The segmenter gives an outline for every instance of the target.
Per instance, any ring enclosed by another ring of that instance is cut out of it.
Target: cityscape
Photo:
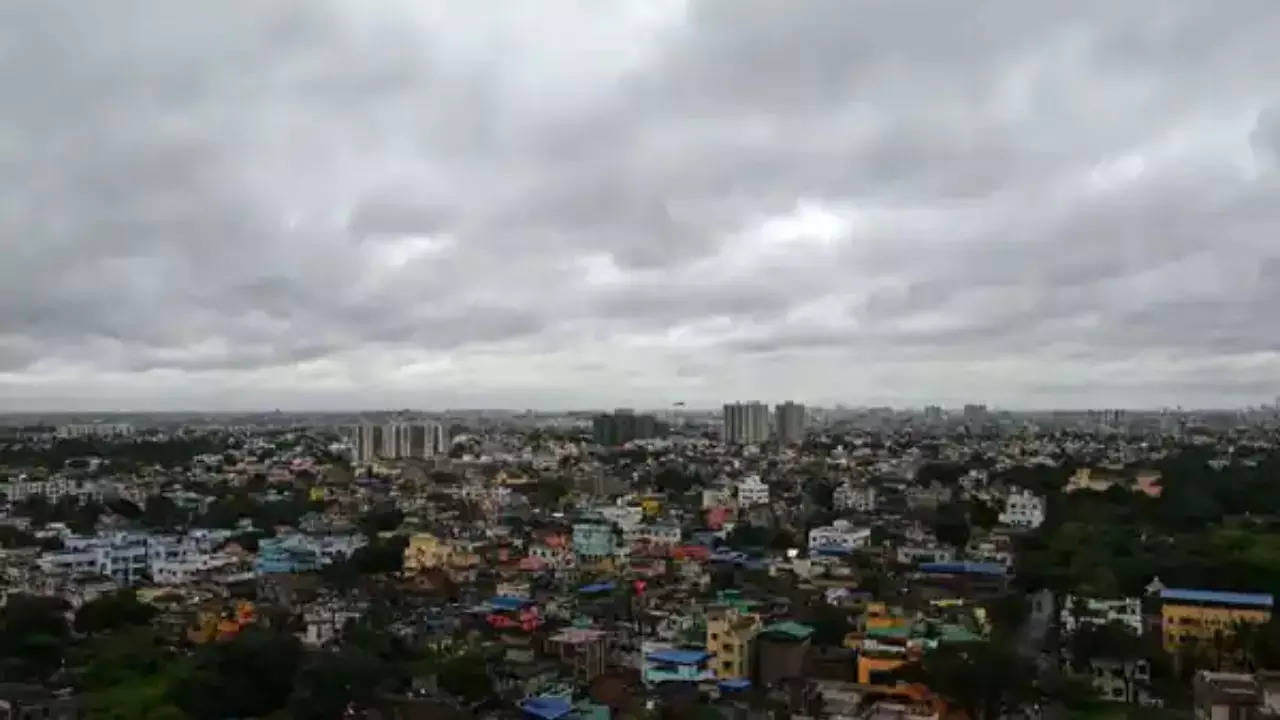
[[[391,412],[335,414],[9,416],[0,427],[0,566],[4,604],[0,699],[31,717],[197,716],[560,717],[673,715],[917,718],[1212,713],[1261,718],[1280,675],[1280,619],[1271,617],[1280,574],[1280,535],[1265,507],[1280,499],[1280,404],[1235,411],[1006,412],[977,402],[954,408],[822,408],[751,401],[725,403],[721,409]]]

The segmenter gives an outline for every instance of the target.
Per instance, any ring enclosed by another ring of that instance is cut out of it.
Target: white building
[[[1079,597],[1067,594],[1062,604],[1060,615],[1060,625],[1065,636],[1070,636],[1082,625],[1105,625],[1114,622],[1122,624],[1134,634],[1139,636],[1143,634],[1143,620],[1141,599],[1134,597],[1112,599]]]
[[[814,528],[809,531],[808,546],[810,552],[849,552],[859,548],[865,547],[870,543],[871,529],[863,527],[856,527],[844,520],[836,520],[831,526]]]
[[[757,476],[751,475],[739,482],[737,488],[738,503],[740,507],[751,507],[759,505],[768,504],[770,500],[770,487]]]
[[[703,510],[719,507],[726,507],[732,505],[734,494],[732,488],[706,488],[702,490],[702,508]]]
[[[599,508],[598,512],[601,517],[614,524],[625,531],[633,529],[640,525],[644,516],[643,508],[639,506],[625,505],[607,505]]]
[[[100,502],[103,498],[103,491],[95,481],[58,475],[45,479],[33,479],[23,475],[6,483],[0,483],[0,491],[10,503],[17,503],[33,496],[42,496],[51,503],[56,503],[64,498],[73,498],[82,503],[90,501]]]
[[[63,550],[44,553],[37,560],[37,565],[46,573],[75,576],[84,575],[99,575],[109,577],[122,586],[137,584],[146,578],[148,570],[148,536],[144,534],[119,532],[87,537],[71,536],[64,541],[65,546]]]
[[[78,438],[103,437],[107,438],[132,436],[134,429],[132,425],[124,423],[85,423],[81,424],[67,424],[58,427],[55,434],[59,439]]]
[[[837,510],[854,511],[861,513],[869,513],[874,512],[876,505],[876,493],[875,488],[869,485],[855,485],[847,483],[837,487],[833,495],[833,504]]]
[[[681,530],[679,526],[666,524],[652,524],[650,525],[640,525],[624,532],[624,541],[629,545],[639,542],[645,543],[652,547],[662,547],[669,548],[679,544],[681,540]]]
[[[1013,491],[1006,497],[1004,510],[998,515],[998,521],[1004,526],[1034,529],[1043,524],[1045,517],[1045,502],[1044,498],[1027,490]]]

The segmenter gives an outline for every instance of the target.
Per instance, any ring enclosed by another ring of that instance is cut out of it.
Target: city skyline
[[[1280,297],[1280,97],[1275,93],[1280,7],[1272,3],[1022,3],[1005,0],[972,3],[550,2],[502,13],[482,4],[284,0],[238,15],[216,2],[143,0],[116,8],[22,1],[0,7],[0,44],[12,70],[0,77],[0,175],[10,190],[0,211],[0,411],[418,407],[540,408],[718,405],[732,398],[901,406],[988,404],[991,408],[1244,407],[1276,395],[1280,341],[1272,315]]]

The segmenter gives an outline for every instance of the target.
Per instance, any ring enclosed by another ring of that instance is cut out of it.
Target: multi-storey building
[[[17,503],[33,496],[41,496],[53,504],[65,498],[73,498],[81,503],[92,501],[100,502],[105,494],[97,482],[79,477],[58,474],[43,480],[22,475],[8,482],[0,483],[0,491],[10,503]]]
[[[763,482],[758,476],[752,475],[743,479],[737,486],[737,494],[739,507],[747,508],[770,503],[770,489],[767,483]]]
[[[768,440],[770,433],[770,420],[768,406],[758,402],[726,404],[723,409],[724,419],[723,441],[727,444],[746,445],[762,443]]]
[[[660,422],[655,416],[647,414],[637,414],[631,409],[617,409],[614,413],[597,415],[593,420],[593,438],[596,443],[608,446],[623,445],[634,440],[649,439],[665,435],[668,429],[665,423]]]
[[[1274,597],[1269,594],[1261,594],[1166,588],[1160,591],[1163,644],[1166,651],[1174,652],[1183,644],[1212,642],[1216,632],[1231,634],[1236,623],[1262,624],[1270,620]]]
[[[390,423],[383,425],[363,424],[352,429],[353,460],[360,464],[369,464],[380,458],[386,459],[427,458],[443,453],[447,450],[443,426],[434,422],[414,422],[410,423]]]
[[[831,526],[814,528],[809,531],[808,548],[811,553],[846,553],[865,546],[870,542],[871,528],[855,527],[846,520],[836,520]]]
[[[837,486],[833,494],[833,503],[836,509],[844,511],[855,511],[861,513],[867,513],[874,512],[876,505],[876,492],[874,487],[869,485],[855,485],[851,483],[847,483]]]
[[[100,437],[104,438],[125,437],[132,436],[134,432],[133,426],[126,423],[81,423],[77,424],[66,424],[58,427],[55,434],[60,439]]]
[[[1067,594],[1064,599],[1060,612],[1060,624],[1064,635],[1071,636],[1081,625],[1106,625],[1112,623],[1120,623],[1136,636],[1143,635],[1143,620],[1141,599],[1134,597],[1113,599],[1080,597]]]
[[[1004,509],[998,516],[998,521],[1003,525],[1013,527],[1034,529],[1043,524],[1045,517],[1045,501],[1043,497],[1026,490],[1012,492],[1006,497]]]
[[[602,523],[576,523],[573,527],[573,549],[575,556],[581,560],[595,560],[610,556],[616,551],[615,532],[611,525]]]
[[[714,657],[712,668],[719,679],[751,678],[751,652],[753,643],[763,624],[758,614],[746,612],[738,608],[726,606],[713,606],[708,608],[706,620],[706,648]]]
[[[777,405],[775,409],[775,419],[777,439],[782,445],[798,444],[804,440],[807,421],[806,409],[804,405],[789,401],[785,403]]]

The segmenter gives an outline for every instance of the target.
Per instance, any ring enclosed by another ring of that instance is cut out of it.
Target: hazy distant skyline
[[[1258,406],[1280,391],[1280,44],[1280,5],[1273,0],[1084,2],[547,1],[509,4],[385,0],[264,0],[243,6],[208,0],[11,0],[0,5],[0,333],[0,411],[423,407],[715,407],[733,399],[905,406],[982,402],[1005,408]]]

